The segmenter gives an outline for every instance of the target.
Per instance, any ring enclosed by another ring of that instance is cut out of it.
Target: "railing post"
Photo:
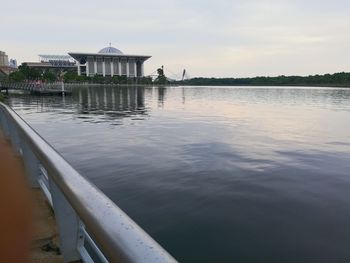
[[[35,155],[32,151],[28,144],[24,141],[21,142],[22,148],[22,155],[26,170],[29,183],[32,188],[38,188],[39,186],[38,180],[40,175],[39,161],[38,160]]]
[[[35,188],[39,187],[38,181],[38,177],[40,173],[39,167],[39,163],[36,157],[28,145],[24,140],[21,140],[20,135],[17,130],[14,123],[6,117],[6,112],[1,112],[0,120],[1,122],[1,127],[7,138],[10,138],[12,144],[17,151],[22,155],[24,162],[25,167],[28,175],[29,183],[31,187]]]
[[[77,249],[78,244],[79,240],[79,220],[75,212],[64,196],[59,189],[53,180],[49,176],[49,182],[54,211],[59,233],[60,244],[60,248],[65,262],[70,262],[80,260],[80,256]]]
[[[17,125],[13,122],[8,118],[7,119],[6,117],[7,121],[8,134],[11,141],[12,146],[14,147],[17,152],[18,153],[22,155],[22,150],[21,143],[18,131],[15,125]]]
[[[0,113],[1,111],[0,119],[1,123],[1,127],[4,134],[8,139],[9,137],[10,132],[9,130],[7,117],[5,112],[1,110]]]

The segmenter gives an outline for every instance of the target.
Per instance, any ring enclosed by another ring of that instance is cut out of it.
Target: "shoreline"
[[[316,87],[323,88],[350,88],[350,85],[334,84],[303,84],[282,84],[278,85],[274,84],[234,84],[218,84],[212,85],[204,84],[173,83],[165,84],[125,84],[103,83],[80,83],[64,82],[65,88],[82,87],[93,87],[97,86],[118,87],[303,87],[318,88]],[[5,86],[1,86],[0,82],[0,91],[6,89]],[[52,86],[58,83],[47,83],[45,85]],[[13,84],[16,82],[12,82],[9,84]],[[61,85],[61,81],[59,84]],[[1,96],[1,92],[0,92],[0,96]],[[0,97],[0,101],[1,101],[1,97]]]

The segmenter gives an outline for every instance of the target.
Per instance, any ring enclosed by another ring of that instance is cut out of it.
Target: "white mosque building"
[[[78,75],[94,76],[95,75],[110,76],[143,77],[144,75],[144,62],[152,56],[140,55],[127,55],[122,53],[119,49],[110,46],[102,49],[97,53],[87,53],[73,52],[67,53],[77,61]]]

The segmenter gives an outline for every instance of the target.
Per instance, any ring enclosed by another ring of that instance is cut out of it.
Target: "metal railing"
[[[37,83],[31,82],[33,83],[17,82],[8,82],[4,83],[0,82],[0,87],[8,89],[18,90],[31,91],[48,91],[52,90],[57,91],[62,91],[60,90],[68,91],[71,87],[62,82],[44,83]]]
[[[10,138],[14,147],[22,157],[28,174],[28,178],[32,187],[41,187],[50,204],[53,208],[58,228],[60,240],[60,247],[65,262],[80,260],[86,263],[95,262],[177,262],[174,258],[170,255],[115,204],[98,189],[81,175],[56,151],[42,138],[16,113],[10,108],[0,102],[0,126],[5,134]]]

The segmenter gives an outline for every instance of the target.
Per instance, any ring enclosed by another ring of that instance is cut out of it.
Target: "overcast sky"
[[[0,49],[20,62],[38,60],[37,54],[65,54],[70,51],[96,52],[110,43],[127,54],[139,54],[152,55],[151,59],[146,63],[145,72],[150,73],[161,65],[178,74],[185,67],[191,76],[236,77],[263,75],[304,75],[333,72],[350,71],[350,0],[209,0],[126,0],[54,0],[0,0],[1,13],[0,18],[1,26]]]

